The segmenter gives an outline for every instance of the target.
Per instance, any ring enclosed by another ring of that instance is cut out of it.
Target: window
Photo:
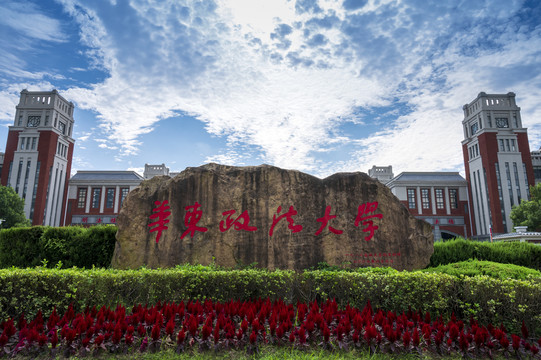
[[[506,143],[506,148],[508,152],[511,151],[510,144],[510,143],[509,139],[505,139]]]
[[[107,188],[106,197],[106,208],[113,208],[114,204],[115,193],[115,189],[113,188]]]
[[[21,177],[21,173],[23,165],[23,161],[22,158],[19,162],[19,165],[17,174],[16,187],[15,191],[18,195],[19,191],[19,186]]]
[[[100,204],[101,190],[100,188],[93,188],[92,191],[92,208],[99,208]]]
[[[513,124],[515,128],[518,128],[518,123],[516,114],[514,114],[513,117]]]
[[[515,152],[516,150],[515,140],[513,139],[509,140],[511,141],[511,151]]]
[[[121,193],[120,206],[122,206],[122,205],[124,201],[124,200],[128,194],[129,190],[129,188],[122,188],[120,189]]]
[[[420,190],[422,191],[421,192],[422,208],[425,209],[430,209],[430,202],[429,189],[425,188],[424,188]]]
[[[458,190],[456,189],[449,189],[449,193],[450,205],[451,209],[457,209],[458,207]]]
[[[492,127],[492,124],[491,117],[489,114],[487,117],[488,127]]]
[[[515,179],[515,186],[517,194],[517,203],[520,204],[521,202],[521,197],[520,184],[518,170],[517,163],[515,162],[513,162],[513,166]]]
[[[443,189],[435,189],[436,204],[436,208],[439,209],[444,209],[444,208]]]
[[[79,188],[78,191],[78,195],[77,208],[85,208],[87,192],[87,189],[85,188]]]
[[[505,151],[504,139],[503,141],[503,139],[499,139],[500,147],[500,151]]]
[[[34,150],[36,149],[37,138],[35,137],[33,137],[32,140],[32,144],[31,149]]]
[[[407,189],[408,206],[410,209],[414,209],[416,208],[415,193],[415,189]]]

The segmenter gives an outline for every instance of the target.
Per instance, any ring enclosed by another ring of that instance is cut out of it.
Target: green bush
[[[454,240],[443,242],[436,242],[434,245],[434,253],[431,258],[429,267],[434,267],[465,261],[470,259],[474,259],[523,266],[541,271],[541,246],[523,242],[499,242],[495,243],[472,241],[459,238]]]
[[[117,230],[115,226],[96,226],[87,228],[77,227],[53,227],[36,226],[27,228],[15,228],[0,231],[0,268],[17,267],[32,267],[42,264],[52,267],[59,265],[65,268],[76,266],[81,268],[108,267],[111,261],[116,240],[115,236]]]
[[[16,267],[33,267],[40,264],[43,257],[43,248],[41,244],[41,237],[45,229],[44,227],[38,226],[37,227],[17,228],[4,229],[0,230],[0,268],[15,266]]]
[[[420,270],[422,272],[426,272],[443,273],[455,276],[469,276],[486,275],[494,278],[503,279],[517,279],[524,280],[530,277],[541,277],[541,271],[536,270],[521,266],[510,264],[504,264],[488,261],[470,260],[445,265],[441,265],[437,267]]]
[[[523,320],[539,337],[541,329],[541,277],[531,277],[526,280],[498,279],[486,276],[460,277],[437,273],[409,272],[390,271],[386,273],[369,272],[307,271],[300,273],[292,271],[240,270],[223,270],[211,267],[192,268],[188,267],[158,270],[70,269],[49,269],[41,267],[33,269],[0,269],[0,322],[8,317],[18,316],[24,311],[30,318],[41,308],[47,317],[55,306],[62,313],[72,302],[77,310],[83,310],[88,306],[115,306],[119,304],[130,307],[136,304],[152,304],[161,301],[202,300],[207,298],[219,301],[265,298],[278,299],[291,303],[335,298],[342,308],[348,305],[363,307],[369,299],[373,306],[401,313],[410,309],[430,312],[434,316],[441,315],[448,319],[454,312],[458,318],[468,319],[471,315],[484,323],[503,324],[511,331],[519,332]]]

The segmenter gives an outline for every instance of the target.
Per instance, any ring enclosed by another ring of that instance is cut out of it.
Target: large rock
[[[265,165],[250,167],[237,167],[209,164],[196,168],[188,168],[174,178],[162,176],[142,182],[140,187],[130,192],[117,219],[118,233],[112,265],[118,268],[137,268],[143,265],[151,267],[169,267],[185,263],[216,264],[228,267],[257,263],[259,267],[302,270],[326,261],[329,265],[350,266],[391,266],[397,269],[419,269],[427,265],[433,252],[433,237],[430,224],[413,217],[387,187],[363,173],[338,173],[322,180],[304,173]],[[160,233],[157,228],[159,219],[169,221]],[[290,218],[280,217],[291,210],[296,211]],[[189,223],[199,228],[195,231],[188,228]],[[163,219],[156,209],[162,207]],[[273,228],[273,219],[278,220]],[[364,220],[359,218],[373,216]]]

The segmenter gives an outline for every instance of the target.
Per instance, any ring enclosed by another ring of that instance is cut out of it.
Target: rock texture
[[[342,266],[391,266],[397,269],[419,269],[427,265],[433,252],[433,237],[430,225],[413,217],[387,187],[363,173],[340,173],[321,179],[298,171],[286,170],[266,165],[250,167],[238,167],[209,164],[196,168],[188,168],[174,178],[163,176],[142,182],[140,187],[130,192],[117,219],[118,233],[112,264],[115,268],[169,267],[185,263],[216,264],[228,267],[257,263],[258,267],[302,270],[316,265],[320,262]],[[151,232],[157,225],[148,226],[160,218],[150,218],[159,204],[169,206],[166,226],[157,242],[158,231]],[[289,211],[291,206],[298,213],[291,217],[292,224],[285,217],[276,222],[271,235],[273,220]],[[357,216],[379,215],[370,219],[372,224],[363,220],[356,222]],[[187,232],[190,223],[208,231]],[[188,216],[195,213],[193,206],[200,203],[200,218]],[[228,214],[230,219],[229,230],[227,222]]]

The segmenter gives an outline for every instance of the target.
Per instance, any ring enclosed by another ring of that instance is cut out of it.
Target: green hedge
[[[234,270],[201,271],[197,269],[184,268],[159,270],[67,269],[14,269],[0,269],[0,320],[23,313],[32,316],[41,308],[46,316],[56,307],[62,313],[71,302],[79,311],[89,306],[114,306],[119,303],[127,306],[168,301],[209,298],[223,302],[231,299],[244,300],[269,297],[274,300],[280,298],[291,303],[335,298],[341,306],[351,305],[363,307],[369,299],[373,306],[400,312],[410,309],[428,311],[434,316],[440,314],[447,318],[453,313],[466,320],[472,315],[483,323],[503,324],[514,331],[519,331],[523,320],[539,337],[541,330],[541,277],[531,277],[526,280],[497,279],[486,276],[460,277],[436,273],[408,272],[394,272],[384,273],[366,272],[308,271],[297,273],[292,271]]]
[[[67,268],[75,266],[82,268],[103,267],[109,267],[115,246],[116,226],[96,226],[87,228],[77,227],[55,227],[33,226],[35,227],[5,229],[0,231],[0,268],[17,267],[31,267],[46,264],[51,267],[57,266]]]
[[[434,267],[464,261],[471,259],[475,259],[515,265],[523,266],[538,270],[541,270],[541,246],[523,242],[497,242],[495,243],[472,241],[459,238],[454,240],[443,242],[436,242],[434,245],[434,253],[431,258],[429,267]]]
[[[420,270],[422,272],[428,272],[443,273],[455,276],[469,276],[486,275],[494,278],[503,279],[512,279],[525,280],[531,277],[541,277],[541,273],[540,271],[525,267],[511,264],[504,264],[488,261],[470,260],[445,265],[441,265],[437,267]]]

